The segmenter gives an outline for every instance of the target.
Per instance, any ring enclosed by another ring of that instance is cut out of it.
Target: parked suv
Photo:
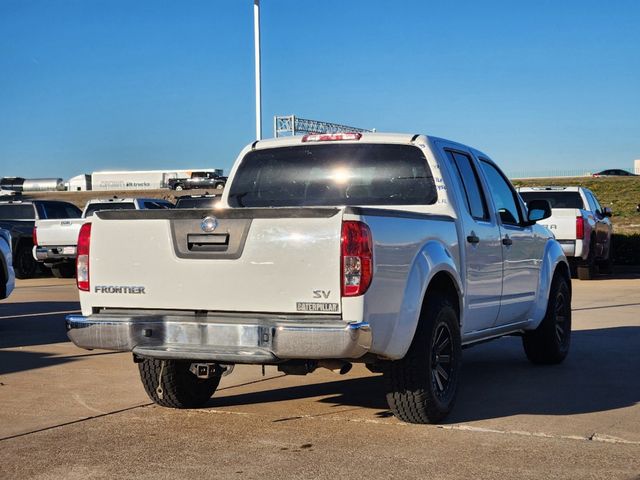
[[[29,278],[35,275],[38,269],[38,265],[32,254],[34,242],[33,235],[35,222],[40,219],[55,219],[56,221],[73,219],[81,217],[81,211],[74,205],[68,202],[51,200],[41,200],[25,201],[18,200],[14,201],[0,201],[0,228],[4,228],[11,232],[13,256],[13,264],[17,278]]]
[[[603,273],[610,273],[612,266],[611,246],[613,229],[610,219],[612,213],[610,208],[601,206],[592,191],[583,187],[558,187],[522,187],[518,189],[524,201],[528,203],[534,200],[545,200],[549,202],[552,208],[552,217],[538,222],[550,229],[560,244],[572,267],[572,271],[582,280],[592,279],[596,266]]]

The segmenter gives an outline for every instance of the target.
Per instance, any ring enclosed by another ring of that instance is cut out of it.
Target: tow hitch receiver
[[[192,363],[189,370],[197,377],[201,379],[208,379],[217,376],[225,376],[230,374],[233,370],[234,365],[222,365],[215,363]]]

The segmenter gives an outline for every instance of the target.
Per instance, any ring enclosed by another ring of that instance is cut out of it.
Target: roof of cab
[[[343,140],[333,143],[356,143],[360,142],[377,143],[410,143],[417,134],[373,132],[363,132],[359,140]],[[278,147],[300,145],[307,142],[303,142],[304,135],[297,135],[295,136],[272,138],[256,141],[253,145],[253,149],[262,149]],[[309,142],[309,144],[322,143],[330,143],[330,141],[324,142]],[[348,132],[338,132],[341,133],[350,133]]]
[[[536,187],[518,187],[517,190],[521,192],[546,191],[565,192],[576,192],[586,188],[575,186],[538,186]]]
[[[477,155],[490,159],[490,157],[482,152],[470,146],[455,141],[419,133],[401,133],[379,132],[357,132],[362,136],[356,140],[322,141],[307,142],[310,144],[323,143],[385,143],[410,144],[422,137],[429,142],[438,143],[443,142],[455,147],[456,146],[471,150]],[[286,137],[270,138],[253,142],[252,149],[261,149],[305,145],[308,143],[303,141],[305,135],[298,135]],[[343,134],[352,132],[337,132]]]

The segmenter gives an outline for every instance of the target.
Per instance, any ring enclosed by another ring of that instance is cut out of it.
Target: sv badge
[[[313,298],[319,299],[321,298],[328,299],[330,295],[331,291],[319,290],[314,290],[313,293]]]

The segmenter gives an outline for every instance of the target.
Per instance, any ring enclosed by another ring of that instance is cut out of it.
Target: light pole
[[[254,0],[254,26],[255,58],[255,79],[256,101],[256,139],[261,141],[262,137],[261,101],[261,71],[260,48],[260,0]]]

